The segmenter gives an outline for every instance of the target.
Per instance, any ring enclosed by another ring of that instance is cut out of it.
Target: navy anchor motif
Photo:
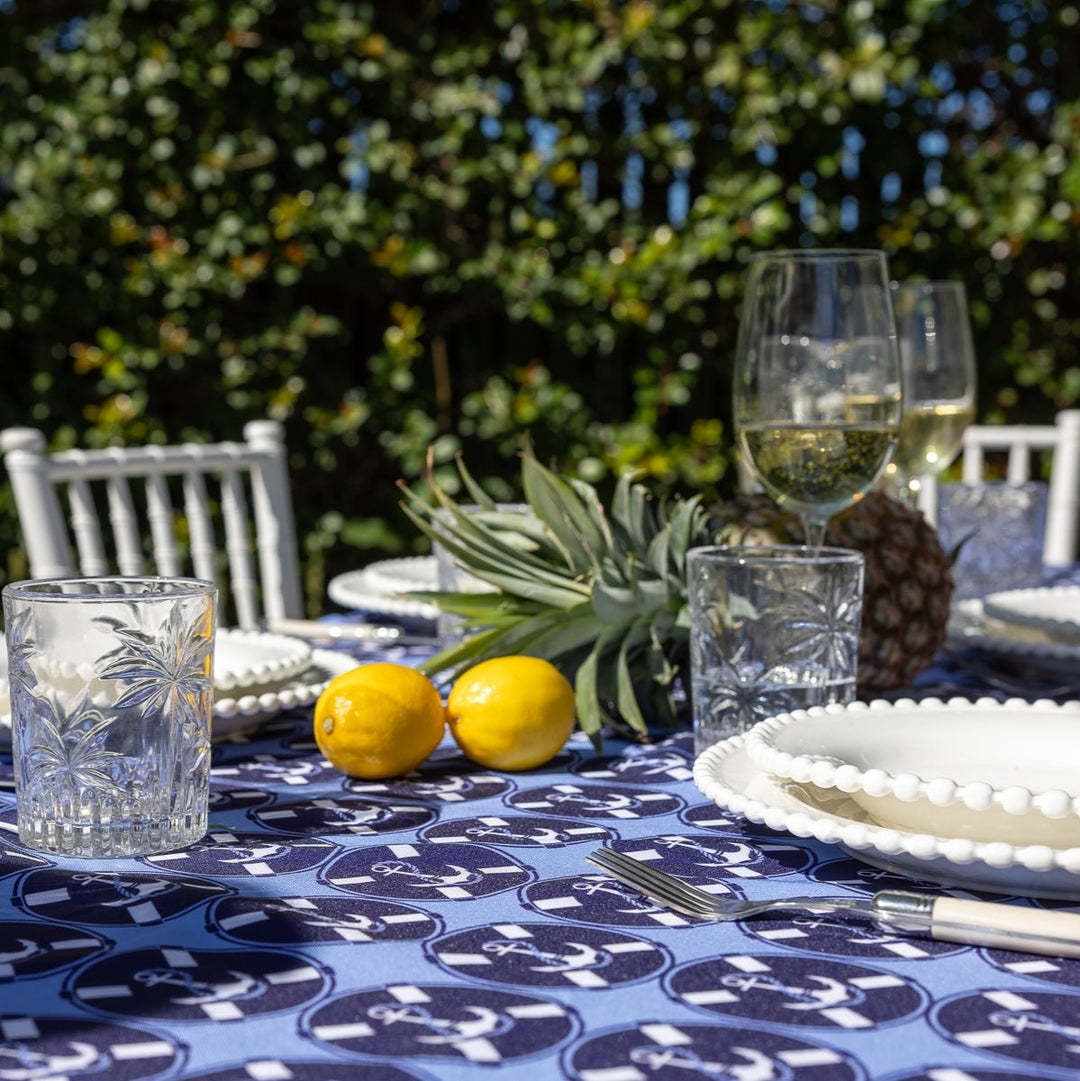
[[[614,985],[639,981],[663,970],[669,963],[669,956],[661,947],[613,930],[534,923],[506,923],[467,929],[449,934],[430,943],[427,951],[438,964],[452,973],[515,986],[552,987],[573,987],[583,989],[605,989]]]
[[[505,802],[516,810],[528,813],[536,812],[564,817],[597,819],[610,822],[629,821],[677,812],[686,805],[681,798],[668,793],[619,787],[610,785],[561,783],[549,786],[524,790],[506,797]]]
[[[89,957],[106,952],[113,943],[85,930],[75,934],[70,928],[54,924],[28,921],[4,921],[0,926],[0,983],[12,980],[42,975],[83,962]]]
[[[939,1005],[931,1016],[932,1023],[947,1039],[964,1047],[1016,1061],[1080,1071],[1080,995],[1011,989],[959,995]]]
[[[343,854],[319,874],[330,886],[373,896],[428,901],[463,901],[502,892],[523,885],[534,877],[533,873],[503,853],[479,844],[438,844],[418,842],[410,844],[370,846]]]
[[[77,1026],[72,1025],[71,1019],[6,1013],[0,1017],[0,1077],[6,1081],[48,1081],[81,1078],[96,1081],[139,1081],[164,1075],[186,1060],[188,1047],[169,1035],[138,1028],[80,1019]]]
[[[443,924],[436,917],[406,905],[383,900],[373,901],[359,897],[275,897],[227,898],[215,906],[210,923],[211,930],[235,941],[263,944],[286,944],[298,942],[345,944],[423,939],[441,930]]]
[[[669,993],[684,1004],[728,1017],[745,1017],[777,1023],[856,1030],[872,1028],[912,1016],[922,1010],[927,996],[911,981],[889,972],[824,959],[777,956],[731,954],[704,962],[692,962],[674,970],[667,979]]]
[[[774,1033],[710,1025],[646,1021],[585,1038],[565,1055],[567,1076],[577,1081],[591,1081],[598,1077],[646,1079],[708,1078],[718,1081],[858,1081],[862,1076],[844,1053]],[[597,1063],[603,1063],[603,1071],[596,1070]]]
[[[29,913],[50,919],[68,920],[82,924],[117,926],[147,925],[173,918],[229,891],[227,887],[201,879],[148,874],[143,872],[116,872],[108,871],[78,872],[50,868],[28,873],[20,882],[14,902]]]
[[[329,985],[329,976],[318,964],[300,954],[254,949],[239,951],[196,951],[177,944],[117,954],[83,968],[71,984],[71,996],[88,1008],[109,1013],[173,1020],[230,1022],[261,1014],[295,1010],[323,994]]]
[[[343,995],[314,1009],[301,1023],[312,1039],[346,1052],[390,1057],[433,1056],[466,1064],[494,1065],[559,1046],[580,1028],[576,1014],[567,1007],[545,999],[505,991],[444,986],[403,984]]]
[[[611,832],[602,826],[590,823],[572,824],[560,819],[537,816],[491,815],[477,818],[469,818],[439,823],[426,829],[422,835],[427,840],[440,843],[453,842],[477,842],[512,847],[555,848],[584,843],[604,844],[611,836]]]

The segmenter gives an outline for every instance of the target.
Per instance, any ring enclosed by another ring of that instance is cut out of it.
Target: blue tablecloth
[[[679,734],[647,748],[610,741],[599,756],[578,737],[548,767],[524,774],[500,774],[471,764],[447,744],[413,776],[377,784],[350,780],[327,765],[314,746],[309,708],[283,714],[215,748],[210,833],[191,849],[146,859],[96,862],[46,858],[18,844],[8,759],[0,805],[0,1081],[178,1079],[208,1081],[382,1081],[474,1079],[497,1067],[499,1079],[824,1081],[871,1078],[959,1081],[1080,1076],[1080,963],[896,937],[869,926],[795,915],[722,925],[697,923],[657,907],[592,868],[584,856],[600,843],[651,856],[667,870],[750,897],[814,893],[860,895],[913,882],[874,869],[833,847],[756,826],[705,801],[691,781],[691,738]]]

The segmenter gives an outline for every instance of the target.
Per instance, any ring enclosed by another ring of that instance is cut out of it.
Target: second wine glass
[[[964,429],[975,419],[976,365],[964,284],[958,281],[929,282],[893,283],[893,300],[903,369],[904,405],[898,447],[886,471],[886,480],[912,506],[918,501],[922,484],[944,471],[960,452]]]
[[[828,519],[870,489],[884,470],[897,440],[901,416],[902,392],[901,367],[885,257],[881,251],[824,249],[762,252],[751,257],[737,343],[734,392],[734,419],[741,455],[766,490],[782,505],[802,517],[808,546],[821,546]]]

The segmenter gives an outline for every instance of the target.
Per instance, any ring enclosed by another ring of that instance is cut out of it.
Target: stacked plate
[[[700,791],[722,807],[770,827],[836,844],[863,860],[923,880],[1006,893],[1080,900],[1080,778],[1075,765],[1080,755],[1080,703],[928,699],[812,708],[767,719],[739,738],[722,741],[699,756],[693,773]]]
[[[991,594],[981,599],[959,601],[953,608],[949,628],[949,644],[954,648],[973,648],[1008,665],[1019,665],[1033,677],[1075,680],[1080,672],[1080,586],[1057,586],[1014,590]]]

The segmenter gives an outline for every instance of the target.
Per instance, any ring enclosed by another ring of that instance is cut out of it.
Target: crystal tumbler
[[[817,705],[850,702],[854,699],[862,605],[864,561],[860,551],[822,547],[768,546],[756,547],[720,546],[691,549],[686,560],[691,623],[691,690],[696,754],[722,739],[743,734],[758,721],[782,713]]]
[[[1048,495],[1047,484],[1041,481],[1021,482],[988,481],[977,484],[949,483],[939,488],[938,533],[945,552],[956,552],[953,574],[955,601],[980,598],[992,592],[1037,586],[1043,582],[1043,554]]]
[[[197,579],[146,577],[104,577],[23,581],[3,588],[11,702],[17,822],[21,842],[35,849],[77,857],[127,857],[180,848],[201,838],[207,827],[213,686],[212,675],[216,586]]]

